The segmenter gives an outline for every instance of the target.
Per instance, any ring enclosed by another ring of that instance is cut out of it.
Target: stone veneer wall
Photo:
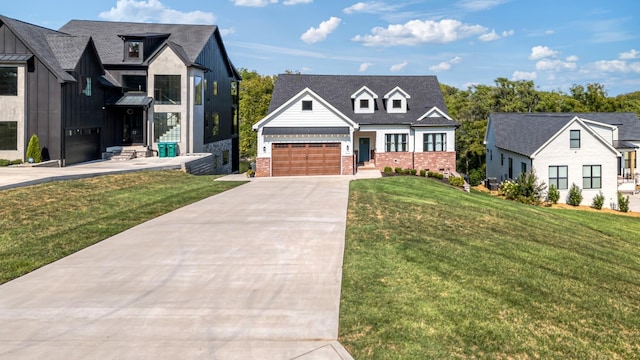
[[[352,156],[342,156],[342,175],[354,175],[354,157]]]
[[[213,156],[213,173],[218,174],[230,174],[232,171],[233,154],[232,149],[232,139],[227,139],[217,142],[204,144],[203,148],[204,152],[211,153]],[[228,151],[229,156],[228,161],[225,165],[224,163],[223,158],[223,151]]]
[[[375,153],[375,164],[376,168],[383,171],[386,166],[393,168],[399,167],[405,169],[409,169],[414,168],[418,170],[427,169],[431,171],[456,171],[456,152],[419,152],[415,153],[407,152],[388,152],[386,153]]]
[[[267,177],[271,176],[270,169],[270,158],[267,158],[263,157],[261,158],[257,158],[256,161],[256,172],[255,176],[258,177]]]

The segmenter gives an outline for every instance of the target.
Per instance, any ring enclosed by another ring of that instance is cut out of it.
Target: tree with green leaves
[[[35,134],[33,134],[30,139],[28,144],[26,156],[27,156],[27,160],[32,159],[33,159],[33,163],[38,163],[42,162],[42,155],[38,136]]]
[[[277,77],[275,76],[264,76],[259,74],[255,71],[250,71],[246,69],[240,69],[240,74],[242,78],[240,85],[239,99],[240,131],[240,156],[244,158],[256,156],[257,138],[256,133],[252,130],[252,126],[267,115],[271,98]]]

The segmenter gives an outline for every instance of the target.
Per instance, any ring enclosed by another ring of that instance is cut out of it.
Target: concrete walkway
[[[259,179],[147,222],[15,280],[0,286],[0,359],[352,359],[337,341],[340,292],[349,177],[295,178]]]

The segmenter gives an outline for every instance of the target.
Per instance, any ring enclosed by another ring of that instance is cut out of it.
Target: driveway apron
[[[147,222],[8,283],[0,286],[0,358],[20,359],[351,359],[337,341],[340,291],[349,177],[311,177],[259,179]]]

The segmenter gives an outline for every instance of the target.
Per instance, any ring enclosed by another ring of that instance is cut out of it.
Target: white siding
[[[386,105],[388,114],[389,113],[406,113],[407,104],[407,100],[405,96],[401,91],[397,90],[396,90],[388,97]],[[401,102],[401,107],[399,108],[393,108],[393,101],[396,100],[400,100]]]
[[[368,125],[370,126],[361,126],[360,129],[361,132],[375,132],[375,144],[371,144],[372,147],[371,150],[374,150],[379,153],[385,153],[386,134],[407,134],[408,151],[413,151],[414,147],[414,137],[413,132],[409,127],[400,125],[387,125],[389,126],[379,125],[374,126]]]
[[[349,126],[345,121],[319,101],[317,101],[312,97],[307,95],[294,102],[266,124],[263,126],[272,127],[338,127]],[[313,110],[302,110],[302,101],[313,101]]]
[[[455,151],[455,129],[447,127],[429,127],[427,128],[416,128],[414,134],[415,152],[424,152],[424,134],[435,133],[446,133],[446,151],[452,152]]]
[[[7,122],[17,122],[17,150],[0,150],[0,159],[15,160],[19,159],[24,160],[26,151],[27,137],[31,135],[24,132],[26,127],[25,120],[26,97],[25,96],[26,80],[25,65],[8,65],[11,66],[17,66],[17,96],[0,96],[0,121]]]
[[[583,180],[582,173],[584,165],[601,165],[602,173],[602,189],[586,189],[582,190],[583,200],[583,205],[590,205],[595,195],[602,191],[605,198],[605,207],[609,207],[611,202],[617,202],[617,154],[586,130],[580,123],[575,122],[544,148],[536,157],[533,164],[539,179],[547,184],[549,183],[549,166],[568,166],[568,189],[573,182],[582,189],[583,187]],[[581,145],[579,149],[570,149],[569,130],[581,130]],[[569,190],[560,190],[560,202],[565,203]]]
[[[367,91],[363,91],[357,95],[354,100],[354,112],[359,114],[363,114],[374,113],[375,109],[375,99],[373,95]],[[369,106],[366,108],[362,108],[360,102],[362,100],[367,100]]]

